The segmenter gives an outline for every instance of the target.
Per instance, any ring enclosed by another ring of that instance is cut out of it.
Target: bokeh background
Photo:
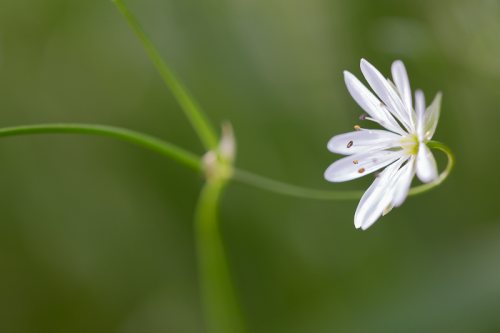
[[[364,56],[387,75],[394,59],[405,60],[413,88],[423,88],[429,101],[439,89],[444,93],[442,116],[435,138],[449,144],[457,155],[456,169],[443,186],[408,201],[365,232],[354,230],[353,215],[357,202],[321,202],[284,197],[237,184],[228,187],[221,209],[221,227],[239,296],[251,332],[468,332],[485,333],[500,332],[500,135],[500,2],[495,0],[391,1],[351,0],[127,0],[174,69],[216,123],[230,119],[235,129],[239,148],[237,166],[285,181],[321,189],[364,189],[371,177],[346,184],[327,184],[322,177],[323,171],[336,157],[325,149],[330,136],[352,129],[361,112],[344,87],[342,72],[345,68],[360,76],[359,59]],[[123,143],[101,138],[74,136],[36,136],[0,139],[0,332],[30,332],[203,332],[193,235],[193,210],[202,181],[201,177],[160,156]],[[169,91],[165,88],[131,31],[109,0],[0,0],[0,126],[66,121],[98,123],[123,126],[157,135],[202,155],[203,150]]]

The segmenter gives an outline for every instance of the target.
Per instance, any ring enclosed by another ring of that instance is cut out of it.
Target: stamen
[[[366,119],[367,115],[368,114],[361,114],[359,117],[360,120],[362,121]]]
[[[382,214],[382,216],[384,216],[388,214],[393,208],[393,205],[389,204],[384,210]]]
[[[352,140],[348,142],[347,147],[347,148],[351,148],[353,145],[353,141]]]
[[[368,120],[373,121],[373,122],[381,124],[384,122],[382,121],[380,121],[375,119],[371,117],[365,116],[365,118],[363,119]]]
[[[353,160],[353,164],[357,164],[360,162],[357,160]]]
[[[357,132],[358,131],[362,128],[358,125],[355,125],[354,128]]]
[[[365,169],[364,168],[360,168],[359,170],[358,168],[358,173],[360,173],[360,174],[365,172]]]

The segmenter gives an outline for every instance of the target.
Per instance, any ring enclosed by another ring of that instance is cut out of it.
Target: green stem
[[[426,145],[430,148],[439,150],[443,152],[447,155],[448,160],[447,165],[445,169],[438,177],[435,181],[415,187],[410,190],[409,195],[415,195],[420,194],[426,192],[439,185],[448,177],[452,170],[454,166],[455,160],[454,156],[450,148],[446,145],[440,142],[436,141],[429,141]]]
[[[239,182],[264,190],[280,194],[299,198],[323,200],[352,200],[359,199],[362,195],[364,191],[337,191],[312,189],[282,182],[252,173],[251,172],[239,169],[235,169],[234,172],[233,179]]]
[[[212,150],[217,147],[218,141],[216,132],[205,115],[183,85],[179,81],[163,59],[154,45],[148,37],[135,17],[127,7],[121,0],[112,0],[123,15],[131,28],[132,28],[165,83],[170,89],[175,97],[207,150]]]
[[[278,181],[258,175],[252,173],[244,170],[235,169],[233,179],[242,183],[272,192],[284,195],[301,198],[321,200],[353,200],[361,198],[363,191],[342,191],[318,190],[294,185]],[[448,161],[446,168],[435,181],[429,183],[416,186],[410,189],[409,195],[414,195],[423,193],[430,190],[439,185],[448,177],[454,165],[454,157],[449,147],[442,143],[435,141],[431,141],[426,144],[431,148],[437,149],[443,152],[447,155]]]
[[[226,183],[223,179],[222,180],[207,181],[201,193],[195,215],[196,237],[202,299],[205,318],[209,333],[241,333],[246,331],[233,285],[217,221],[218,206],[222,191]]]
[[[122,128],[110,126],[87,124],[82,124],[61,123],[57,124],[46,124],[21,126],[0,128],[0,137],[4,137],[21,135],[44,134],[80,134],[102,136],[109,137],[134,144],[154,151],[170,158],[177,162],[198,172],[202,170],[202,166],[200,158],[192,153],[165,141],[146,134]]]

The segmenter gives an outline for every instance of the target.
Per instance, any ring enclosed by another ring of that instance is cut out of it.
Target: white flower
[[[368,115],[364,118],[379,124],[386,129],[365,129],[355,126],[356,131],[334,136],[328,143],[328,148],[331,152],[347,155],[329,166],[324,175],[327,180],[333,182],[343,182],[361,177],[385,167],[362,197],[355,212],[354,221],[356,228],[367,229],[382,215],[386,214],[394,207],[400,206],[407,196],[415,173],[422,182],[430,182],[436,179],[438,175],[435,159],[426,144],[433,136],[439,119],[441,94],[437,94],[431,105],[426,110],[424,94],[418,89],[415,94],[415,109],[412,104],[412,95],[406,70],[402,61],[395,61],[391,67],[393,81],[387,79],[372,65],[368,61],[361,59],[361,68],[363,75],[378,98],[368,89],[350,72],[344,71],[345,83],[352,97]]]

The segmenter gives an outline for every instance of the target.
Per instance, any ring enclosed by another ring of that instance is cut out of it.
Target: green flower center
[[[413,134],[406,136],[401,139],[400,143],[406,153],[410,155],[417,155],[419,147],[420,144],[417,136]]]

